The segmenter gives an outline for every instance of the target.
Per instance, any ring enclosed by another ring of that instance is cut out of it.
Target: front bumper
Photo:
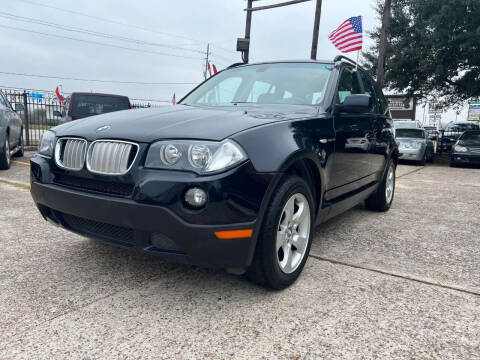
[[[243,268],[249,265],[253,255],[261,217],[261,204],[274,175],[254,173],[252,164],[247,163],[226,173],[209,177],[199,177],[192,174],[177,173],[173,174],[145,169],[136,170],[135,186],[131,196],[117,196],[61,185],[55,182],[57,169],[51,170],[50,160],[34,156],[31,160],[31,195],[44,218],[70,231],[119,246],[128,247],[162,256],[171,261],[188,263],[205,266]],[[187,209],[181,201],[186,188],[192,186],[201,186],[207,191],[209,201],[204,209],[198,210]],[[242,229],[254,229],[253,236],[249,238],[219,239],[214,232]]]
[[[402,148],[398,151],[400,151],[401,155],[399,158],[400,160],[421,161],[423,158],[424,153],[425,149],[424,148],[414,149],[408,149]]]
[[[479,166],[480,164],[480,153],[462,152],[464,153],[456,152],[451,155],[451,163],[456,164],[472,165]]]

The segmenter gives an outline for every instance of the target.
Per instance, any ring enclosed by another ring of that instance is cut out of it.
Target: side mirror
[[[355,95],[350,95],[346,97],[343,103],[336,105],[337,111],[345,113],[367,113],[373,111],[373,100],[370,95],[362,94]]]
[[[19,103],[15,103],[15,112],[24,111],[25,109],[23,104]]]
[[[58,117],[62,117],[62,115],[60,111],[56,110],[53,111],[53,116]]]

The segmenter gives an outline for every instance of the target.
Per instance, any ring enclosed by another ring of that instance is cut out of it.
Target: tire
[[[433,163],[434,159],[434,153],[435,152],[431,151],[429,153],[428,161],[429,163]]]
[[[389,210],[393,201],[394,197],[395,189],[395,171],[396,169],[395,164],[391,158],[387,164],[387,171],[386,171],[383,179],[375,193],[372,194],[365,202],[366,207],[370,210],[380,212],[385,212]],[[389,190],[387,193],[387,186]]]
[[[10,168],[11,162],[10,153],[10,149],[8,137],[8,134],[6,134],[4,143],[1,150],[0,151],[0,170],[7,170]]]
[[[17,152],[14,155],[13,153],[13,157],[23,157],[24,155],[24,148],[23,133],[23,129],[19,139],[18,144],[19,148]]]
[[[425,150],[422,160],[419,161],[419,165],[421,166],[425,166],[427,162],[427,150]]]
[[[295,282],[303,269],[309,254],[314,230],[315,210],[315,203],[309,186],[303,179],[297,176],[288,175],[283,180],[275,192],[265,213],[254,256],[251,266],[247,269],[246,276],[249,280],[257,284],[278,290],[286,288]],[[301,217],[295,220],[295,215]]]

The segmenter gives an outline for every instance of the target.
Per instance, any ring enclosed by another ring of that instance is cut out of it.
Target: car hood
[[[231,135],[253,127],[280,121],[314,117],[318,114],[320,108],[313,106],[287,105],[261,106],[236,106],[216,108],[175,105],[156,108],[120,111],[91,117],[63,124],[52,129],[58,136],[74,136],[83,137],[89,140],[104,138],[127,140],[139,142],[150,142],[160,139],[188,139],[221,140]]]

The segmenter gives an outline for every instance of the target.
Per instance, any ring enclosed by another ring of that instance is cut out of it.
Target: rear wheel
[[[297,176],[287,176],[277,190],[265,214],[253,261],[246,274],[249,279],[258,284],[276,289],[282,289],[291,285],[299,276],[307,260],[310,249],[314,224],[314,211],[315,207],[312,194],[306,182]]]
[[[10,151],[10,147],[8,137],[8,132],[5,136],[5,140],[2,148],[3,148],[0,152],[0,170],[7,170],[9,169],[11,164]]]
[[[369,197],[365,202],[367,208],[370,210],[382,212],[388,211],[393,201],[395,190],[395,164],[392,159],[389,159],[388,165],[386,173],[376,192]]]

